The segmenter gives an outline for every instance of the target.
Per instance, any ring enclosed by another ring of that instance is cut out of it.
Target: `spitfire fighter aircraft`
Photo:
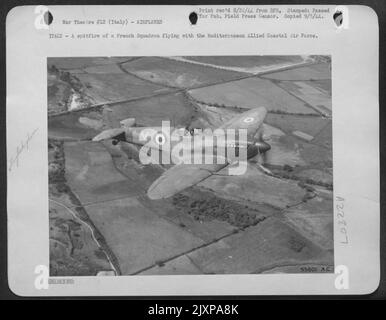
[[[187,188],[195,185],[220,171],[224,168],[234,166],[237,161],[226,152],[222,160],[215,163],[199,163],[201,164],[182,163],[176,164],[162,174],[149,188],[147,192],[148,197],[153,200],[158,199],[167,198]],[[231,141],[231,146],[237,155],[243,146],[245,150],[246,160],[257,156],[260,168],[266,173],[271,173],[262,164],[264,154],[271,148],[269,144],[263,141],[263,124],[267,111],[264,107],[259,107],[248,111],[241,114],[224,123],[219,129],[226,130],[230,129],[237,130],[243,129],[246,134],[246,144],[242,145],[235,140]],[[93,138],[93,141],[98,141],[111,140],[113,145],[123,142],[132,150],[138,152],[137,146],[146,147],[152,151],[159,152],[163,145],[167,143],[173,144],[169,136],[165,134],[161,127],[141,127],[135,126],[135,119],[131,118],[120,121],[121,127],[109,129],[102,132]],[[199,150],[200,155],[205,153],[206,149],[211,147],[210,151],[217,148],[216,143],[209,145],[204,145]],[[153,132],[145,141],[143,138],[143,132],[147,130]],[[194,149],[190,143],[182,148],[190,148]],[[190,135],[189,131],[185,130],[185,134]],[[230,148],[229,141],[225,148]],[[208,133],[197,133],[204,136]],[[198,151],[191,150],[193,153]]]

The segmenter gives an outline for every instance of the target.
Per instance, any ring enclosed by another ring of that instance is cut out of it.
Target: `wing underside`
[[[191,186],[193,186],[209,177],[216,172],[223,168],[228,164],[204,164],[200,165],[196,164],[178,164],[166,171],[149,187],[148,192],[149,198],[154,200],[157,199],[167,198]]]

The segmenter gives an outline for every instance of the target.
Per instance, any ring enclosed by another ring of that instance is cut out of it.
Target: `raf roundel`
[[[250,123],[254,121],[255,119],[252,117],[248,117],[244,119],[243,122],[246,123]]]

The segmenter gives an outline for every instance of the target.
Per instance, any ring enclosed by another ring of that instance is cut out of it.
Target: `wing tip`
[[[103,140],[101,137],[101,134],[98,134],[98,135],[92,138],[91,140],[94,142],[99,142]]]
[[[157,200],[162,199],[162,197],[159,193],[155,192],[153,191],[155,190],[150,190],[150,189],[147,191],[147,195],[149,199],[153,200]]]
[[[159,200],[169,198],[175,194],[176,193],[170,194],[165,194],[156,189],[157,190],[148,190],[147,195],[150,200]]]
[[[158,200],[170,197],[171,195],[168,194],[164,192],[162,192],[162,190],[160,187],[160,182],[163,178],[163,176],[161,176],[155,181],[153,183],[148,189],[147,194],[148,198],[152,200]]]

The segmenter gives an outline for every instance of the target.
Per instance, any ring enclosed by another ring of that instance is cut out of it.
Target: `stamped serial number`
[[[336,199],[336,204],[335,206],[336,210],[337,222],[339,231],[340,239],[341,237],[340,243],[343,244],[349,244],[348,227],[347,222],[345,214],[345,202],[344,204],[345,199],[341,197],[337,196]]]

